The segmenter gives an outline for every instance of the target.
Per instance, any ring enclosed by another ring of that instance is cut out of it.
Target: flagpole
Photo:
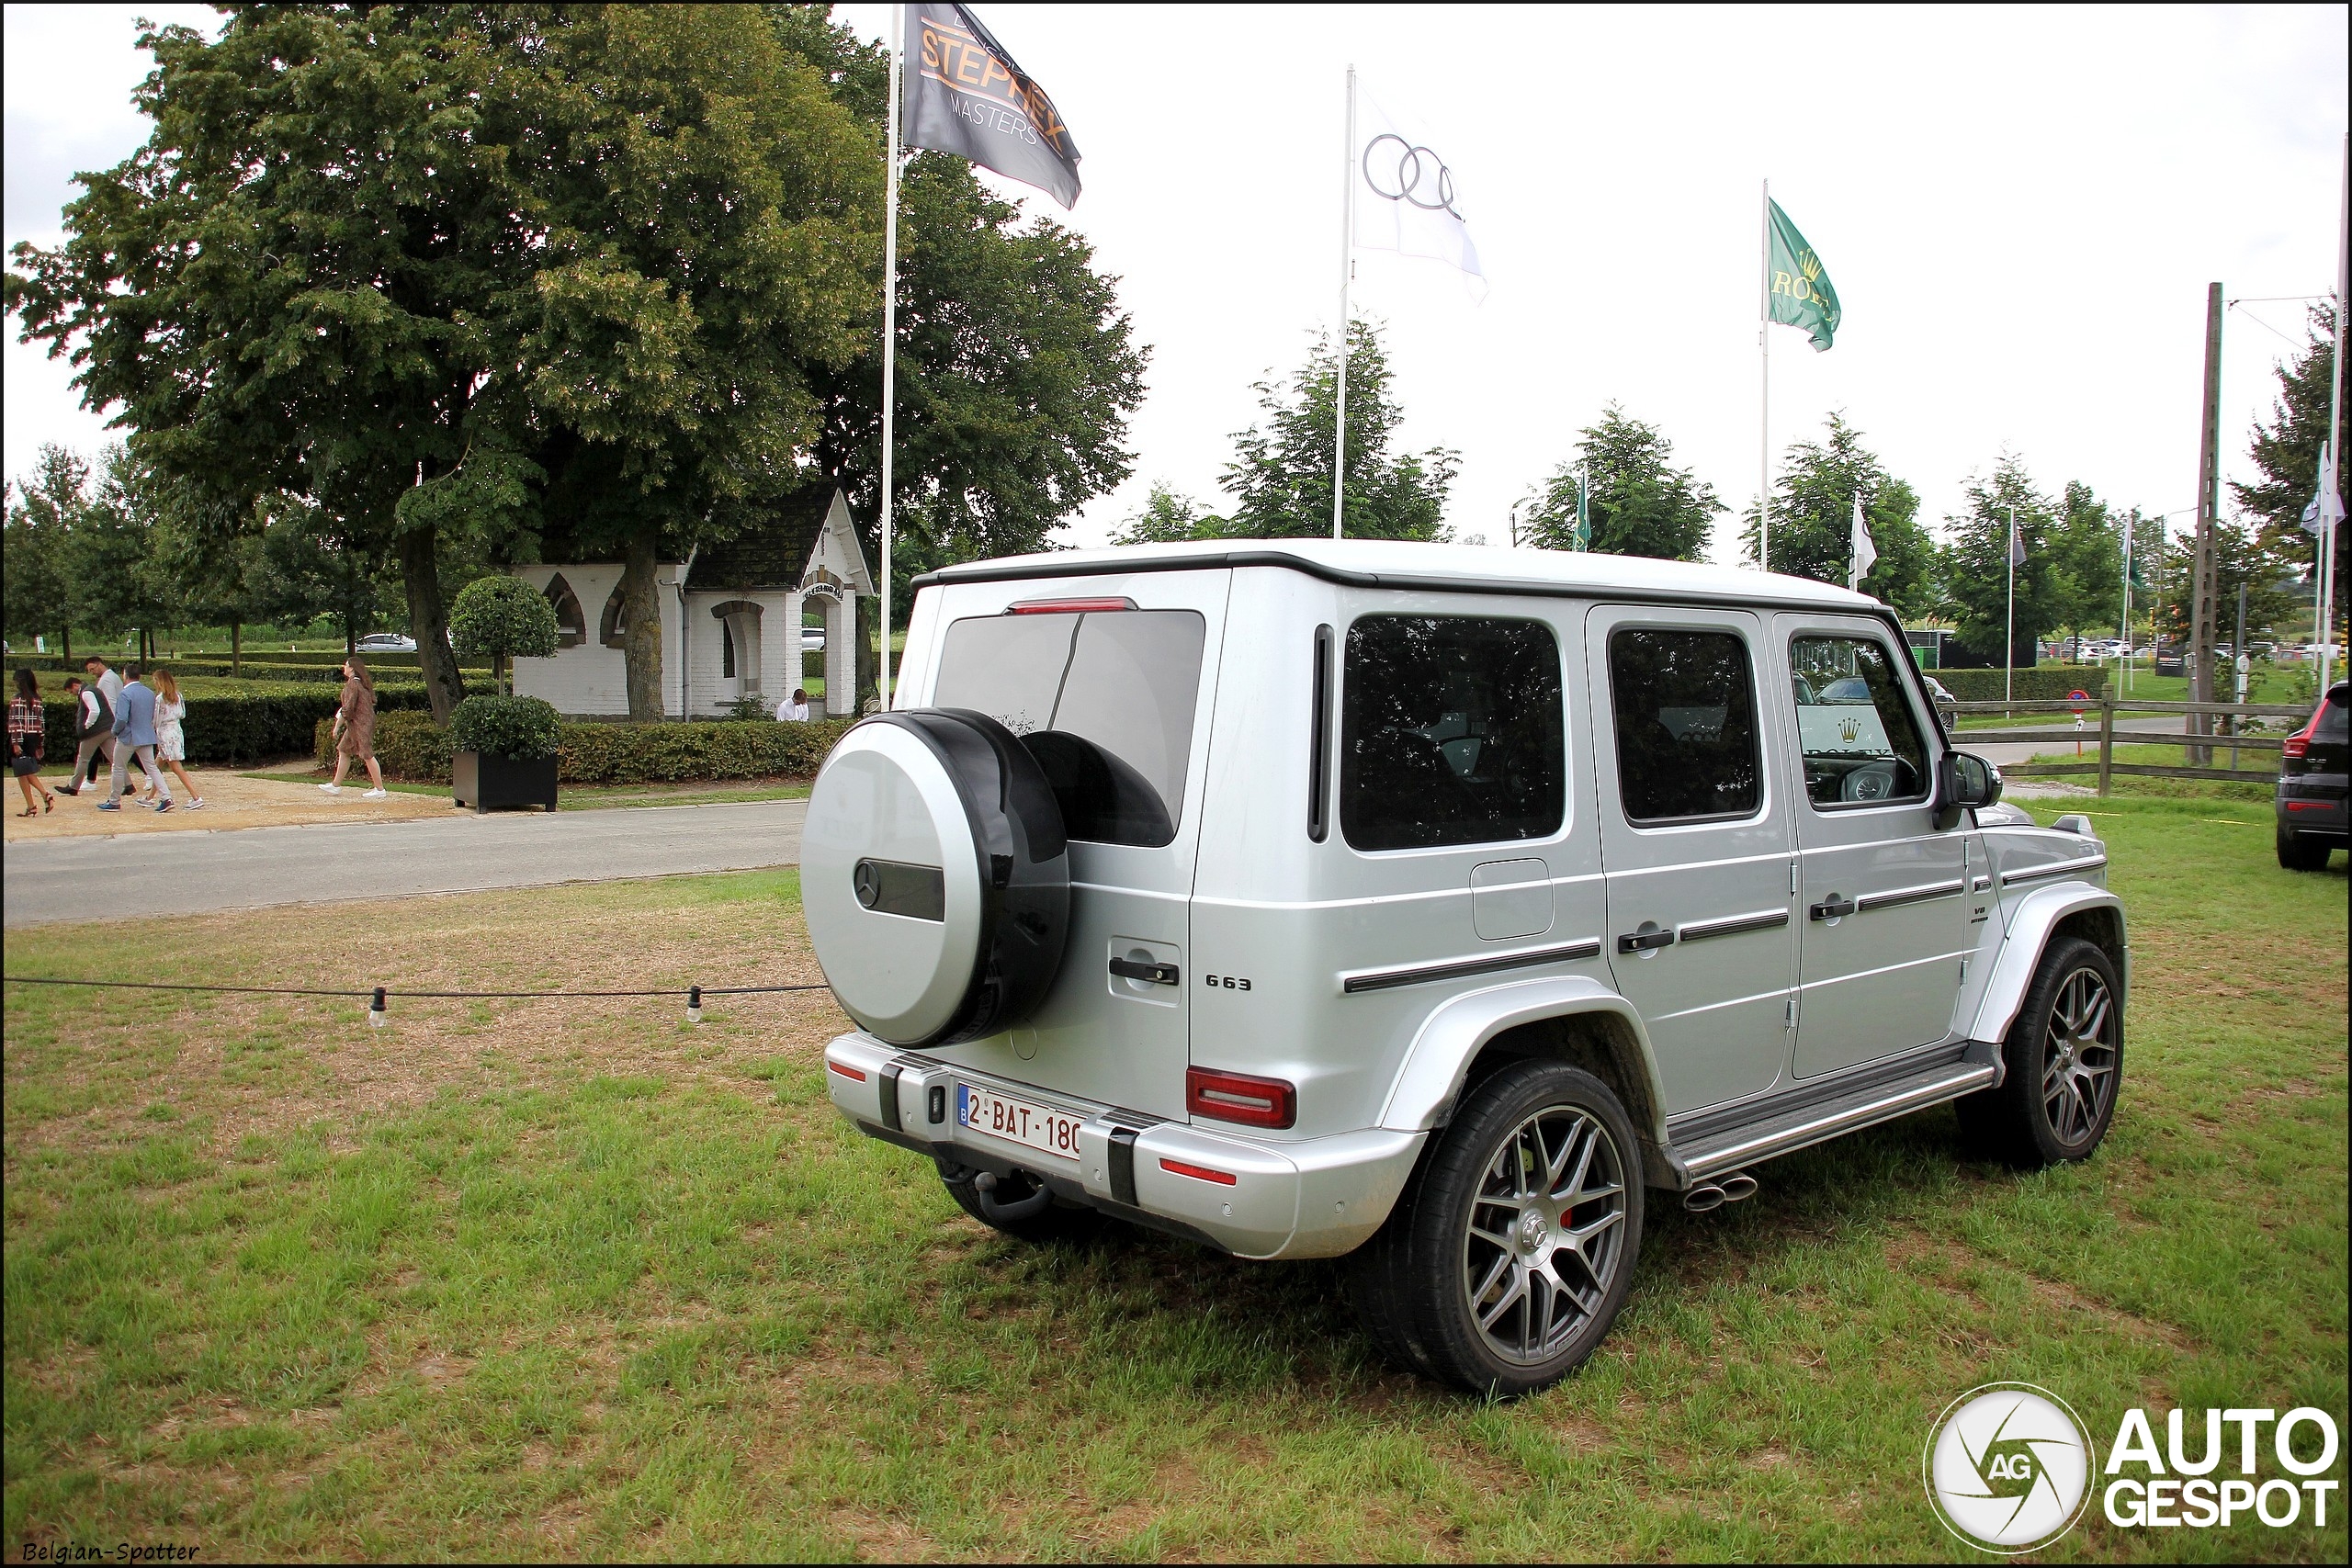
[[[2118,683],[2119,694],[2130,690],[2132,642],[2130,628],[2132,574],[2134,526],[2138,513],[2135,509],[2124,519],[2123,529],[2122,574],[2119,637],[2121,657],[2121,679]]]
[[[878,696],[882,710],[890,708],[891,676],[889,652],[891,612],[894,474],[896,297],[900,134],[900,108],[904,6],[892,5],[888,101],[888,162],[886,175],[885,299],[881,378],[882,426],[880,465],[880,610]]]
[[[1770,284],[1770,237],[1769,180],[1762,181],[1759,276],[1759,339],[1761,345],[1761,409],[1759,431],[1759,519],[1758,570],[1769,571],[1770,486],[1769,412],[1770,390],[1769,342]]]
[[[2316,582],[2320,625],[2320,693],[2324,696],[2329,687],[2332,660],[2329,651],[2333,639],[2333,592],[2335,586],[2335,533],[2340,523],[2331,516],[2326,496],[2341,497],[2341,394],[2344,372],[2344,329],[2347,290],[2352,292],[2352,136],[2347,136],[2344,154],[2344,191],[2341,198],[2339,230],[2339,274],[2335,303],[2335,343],[2332,367],[2328,428],[2324,449],[2327,456],[2321,508],[2320,550],[2321,565]]]
[[[2008,508],[2009,528],[2005,555],[2007,565],[2007,625],[2004,663],[2005,667],[2004,705],[2013,701],[2015,599],[2015,580],[2018,543],[2014,507],[2012,503]]]
[[[1336,541],[1343,536],[1343,499],[1351,276],[1352,268],[1352,218],[1355,197],[1355,70],[1351,63],[1347,70],[1344,146],[1343,152],[1342,256],[1339,318],[1332,528],[1332,536]]]

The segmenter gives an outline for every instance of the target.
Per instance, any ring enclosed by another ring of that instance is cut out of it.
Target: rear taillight
[[[1186,1075],[1187,1107],[1189,1114],[1254,1126],[1286,1129],[1295,1123],[1295,1086],[1284,1080],[1193,1067]]]
[[[2310,742],[2317,728],[2328,711],[2329,704],[2324,700],[2304,728],[2287,738],[2282,743],[2282,753],[2285,758],[2301,759],[2306,756]]]
[[[1135,611],[1137,607],[1133,600],[1124,597],[1091,597],[1049,600],[1036,600],[1018,602],[1009,606],[1005,613],[1009,615],[1106,613]]]

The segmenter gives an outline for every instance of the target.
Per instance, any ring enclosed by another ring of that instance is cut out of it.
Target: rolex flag
[[[1808,329],[1815,351],[1829,350],[1843,316],[1838,296],[1817,255],[1775,201],[1769,206],[1770,321]]]
[[[1080,190],[1080,152],[1048,96],[1019,66],[964,5],[922,3],[907,5],[907,52],[901,131],[907,147],[944,151],[1051,194],[1065,209],[1072,209]]]
[[[1861,581],[1871,570],[1878,557],[1866,525],[1861,497],[1857,491],[1852,505],[1850,588],[1859,589]]]

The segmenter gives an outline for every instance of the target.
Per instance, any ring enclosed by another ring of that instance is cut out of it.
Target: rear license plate
[[[1027,1146],[1059,1158],[1075,1161],[1080,1155],[1079,1130],[1081,1120],[1027,1101],[1012,1099],[983,1088],[963,1085],[957,1086],[957,1121],[960,1125]]]

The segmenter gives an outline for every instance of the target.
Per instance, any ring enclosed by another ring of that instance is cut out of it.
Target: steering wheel
[[[1840,785],[1840,799],[1847,802],[1871,802],[1888,799],[1894,795],[1896,782],[1894,761],[1891,759],[1881,759],[1871,761],[1847,773]]]

